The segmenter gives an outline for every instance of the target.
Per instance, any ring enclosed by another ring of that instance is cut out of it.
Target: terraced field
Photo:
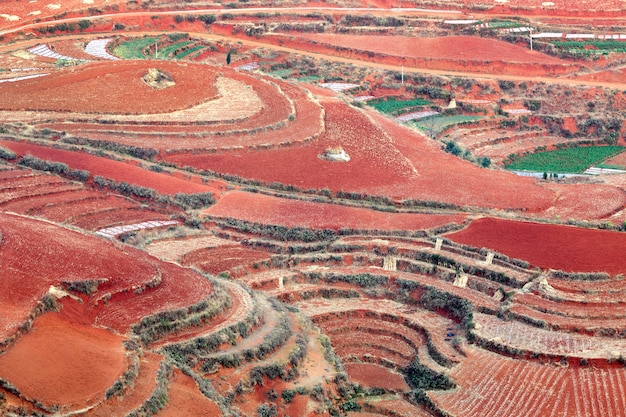
[[[288,2],[251,2],[254,11],[215,2],[174,5],[164,1],[136,3],[69,2],[45,8],[12,0],[3,5],[0,39],[0,277],[0,414],[50,416],[327,416],[623,416],[626,329],[623,242],[626,184],[623,173],[564,178],[521,177],[502,168],[556,149],[567,155],[605,151],[584,164],[595,164],[621,151],[624,144],[621,50],[593,62],[573,58],[544,40],[550,24],[574,33],[581,19],[562,4],[474,6],[477,21],[450,20],[462,13],[430,4],[384,1],[329,2],[333,11],[312,2],[305,11]],[[616,31],[626,27],[622,15],[605,9],[601,24]],[[493,19],[491,14],[519,14],[529,21]],[[530,26],[537,35],[533,52],[526,45]],[[560,172],[554,158],[538,170]]]

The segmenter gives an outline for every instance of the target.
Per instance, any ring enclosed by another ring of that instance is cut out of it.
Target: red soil
[[[264,35],[261,40],[270,43],[313,52],[394,65],[404,64],[416,68],[426,68],[436,70],[497,74],[546,76],[568,73],[578,70],[581,66],[519,46],[491,39],[466,36],[455,36],[431,38],[421,37],[417,42],[414,37],[396,36],[391,41],[389,36],[375,35],[311,34],[290,34],[288,35]]]
[[[626,263],[623,259],[622,249],[626,244],[626,234],[617,232],[578,228],[567,226],[521,222],[489,218],[483,218],[474,221],[464,230],[446,236],[457,242],[473,246],[490,248],[511,257],[523,259],[542,268],[558,269],[570,272],[606,272],[613,275],[626,272]]]
[[[94,63],[76,67],[44,77],[13,83],[0,83],[0,95],[4,96],[0,109],[9,110],[58,111],[90,113],[133,113],[137,114],[156,113],[167,113],[172,111],[191,107],[216,96],[215,80],[216,74],[208,66],[170,61],[132,61]],[[156,68],[170,75],[174,79],[175,85],[164,89],[154,89],[141,80],[150,68]]]
[[[128,163],[113,160],[84,153],[61,150],[33,144],[4,141],[0,141],[0,146],[10,149],[21,157],[28,154],[42,159],[66,163],[73,169],[80,169],[89,171],[94,176],[102,176],[120,182],[125,182],[154,189],[159,193],[171,195],[180,192],[187,194],[209,192],[218,193],[226,186],[222,181],[214,181],[210,184],[202,184],[199,178],[189,180],[177,178],[170,174],[153,172]]]
[[[12,334],[25,319],[38,300],[48,291],[50,285],[57,285],[63,281],[78,281],[105,278],[109,280],[113,286],[129,287],[150,280],[154,274],[154,260],[138,251],[122,252],[109,242],[50,224],[14,215],[0,214],[0,230],[2,234],[2,242],[0,246],[0,262],[3,266],[0,271],[0,340]]]
[[[554,206],[547,210],[545,214],[558,219],[577,219],[582,220],[607,218],[623,209],[626,203],[626,193],[622,190],[616,187],[602,184],[566,184],[546,183],[545,187],[555,192],[557,196]]]
[[[429,396],[434,400],[435,404],[451,414],[466,417],[498,417],[527,415],[540,416],[578,415],[583,416],[609,415],[622,417],[626,415],[625,391],[626,373],[621,365],[601,367],[592,366],[587,368],[573,366],[565,367],[507,358],[487,351],[472,349],[461,365],[454,368],[450,376],[460,385],[458,390],[443,392],[429,392]]]
[[[254,222],[292,227],[307,227],[319,229],[330,229],[337,230],[343,228],[374,230],[415,230],[428,229],[453,223],[462,223],[467,217],[463,215],[441,215],[394,213],[388,213],[359,208],[278,198],[260,194],[236,191],[227,194],[215,205],[203,212],[207,215],[222,218],[234,218]]]
[[[209,297],[213,291],[213,286],[208,280],[192,271],[170,263],[163,263],[141,251],[126,247],[122,250],[112,242],[68,230],[51,224],[14,215],[0,214],[2,241],[0,248],[0,260],[3,266],[0,275],[0,338],[4,339],[12,334],[26,318],[36,303],[48,290],[50,285],[59,285],[65,281],[106,280],[91,297],[74,307],[84,323],[97,323],[124,333],[128,331],[130,326],[150,314],[189,306]],[[161,280],[155,288],[142,288],[149,283],[154,283],[159,275]],[[110,300],[105,304],[101,299],[110,293]]]
[[[605,161],[604,163],[621,167],[626,168],[626,152],[623,152]]]
[[[163,357],[160,355],[144,351],[140,361],[139,374],[133,381],[132,386],[123,393],[123,399],[115,396],[103,402],[97,407],[84,414],[90,417],[106,417],[126,415],[132,411],[138,409],[152,394],[156,386],[158,369]]]
[[[173,377],[168,392],[168,401],[166,406],[159,414],[159,416],[168,417],[176,417],[181,415],[203,417],[217,417],[222,415],[222,414],[217,404],[206,397],[200,392],[194,380],[177,369],[174,369]]]
[[[326,130],[320,138],[301,147],[292,147],[253,152],[241,151],[218,154],[180,155],[167,156],[163,158],[182,166],[187,165],[264,181],[292,184],[302,188],[328,188],[333,191],[348,190],[403,199],[415,198],[463,205],[517,209],[532,211],[544,210],[551,205],[553,193],[534,184],[534,180],[520,177],[510,173],[482,169],[468,162],[443,152],[437,143],[374,112],[365,113],[333,99],[324,99]],[[342,146],[351,158],[349,163],[327,161],[318,157],[327,147]]]
[[[374,52],[411,58],[471,60],[491,62],[496,61],[542,64],[567,64],[567,61],[556,58],[512,44],[492,39],[469,36],[456,36],[425,38],[418,38],[406,36],[371,35],[364,36],[340,34],[304,34],[297,34],[298,37],[342,47],[366,50]]]
[[[409,391],[410,389],[406,383],[403,376],[386,368],[379,365],[367,363],[349,363],[344,365],[347,373],[351,381],[359,384],[364,387],[374,387],[397,391]]]
[[[56,313],[49,313],[38,318],[30,332],[17,341],[4,355],[0,356],[0,378],[10,382],[27,398],[38,400],[46,405],[83,406],[95,404],[103,397],[105,392],[125,370],[126,360],[121,338],[106,331],[74,323]]]
[[[190,270],[171,263],[154,262],[158,265],[153,265],[151,271],[155,271],[156,267],[161,275],[161,282],[156,288],[139,291],[114,294],[110,301],[103,306],[95,308],[95,323],[112,328],[121,333],[127,332],[132,324],[139,322],[143,317],[160,312],[183,308],[197,303],[210,297],[213,292],[213,286],[209,280]],[[92,298],[98,298],[103,296],[103,291],[95,294]]]
[[[21,19],[15,22],[10,22],[4,19],[0,19],[0,28],[22,25],[35,19],[43,19],[58,15],[62,13],[70,13],[96,6],[96,4],[87,4],[82,0],[63,0],[55,3],[62,7],[58,9],[50,8],[43,4],[38,2],[26,2],[18,0],[5,0],[2,5],[2,14],[15,15]],[[106,7],[112,6],[117,3],[124,4],[125,2],[121,0],[111,0],[106,3]],[[34,15],[28,15],[30,13],[39,11],[42,14]],[[99,1],[97,5],[102,6],[103,2]]]

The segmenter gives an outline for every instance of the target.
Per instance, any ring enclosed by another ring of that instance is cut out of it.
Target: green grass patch
[[[562,173],[581,173],[588,168],[597,164],[623,151],[625,147],[617,146],[600,146],[596,147],[581,147],[534,153],[520,158],[507,165],[506,169],[513,170]]]
[[[146,56],[142,53],[143,49],[152,44],[156,41],[156,38],[137,38],[122,43],[114,48],[113,54],[123,59],[146,59]]]
[[[375,101],[370,102],[367,104],[374,108],[380,112],[387,114],[395,114],[404,110],[416,107],[424,106],[428,105],[432,105],[432,102],[422,99],[402,100],[398,100],[391,98],[387,100]]]
[[[451,126],[463,123],[473,122],[485,118],[481,116],[452,115],[454,116],[431,117],[416,121],[409,122],[410,125],[421,130],[430,131],[431,127],[432,127],[434,131],[438,133],[446,129]]]

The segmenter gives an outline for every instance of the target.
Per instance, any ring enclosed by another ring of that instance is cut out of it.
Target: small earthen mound
[[[322,158],[333,161],[348,162],[350,161],[350,156],[345,152],[341,146],[333,147],[326,148],[323,155],[321,155]]]
[[[155,89],[159,90],[174,86],[175,83],[172,77],[168,74],[158,69],[154,68],[150,68],[147,73],[141,78],[146,84]]]

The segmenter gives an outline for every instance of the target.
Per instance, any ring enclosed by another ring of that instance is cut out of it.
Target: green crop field
[[[146,58],[142,51],[146,46],[153,44],[156,40],[156,38],[137,38],[122,43],[114,48],[113,54],[123,59],[144,59]]]
[[[172,44],[171,44],[163,48],[159,48],[158,55],[159,57],[163,58],[167,58],[175,51],[179,49],[189,45],[193,43],[194,42],[188,41],[182,41],[184,42],[180,42]]]
[[[525,25],[521,22],[517,21],[503,20],[494,20],[488,22],[490,28],[512,28],[521,27]]]
[[[381,112],[387,114],[394,114],[400,111],[411,108],[422,106],[431,105],[432,102],[423,99],[401,100],[391,99],[381,101],[375,101],[367,103],[372,107]]]
[[[534,153],[518,159],[507,165],[506,169],[513,170],[562,173],[581,173],[588,168],[597,164],[612,156],[624,151],[624,147],[618,146],[599,146],[597,147],[581,147]]]
[[[206,46],[202,45],[197,45],[175,56],[176,59],[182,59],[186,57],[187,56],[206,48]]]
[[[557,49],[574,54],[587,55],[592,55],[607,54],[611,52],[626,53],[626,42],[613,40],[586,40],[582,41],[554,41],[552,43]]]
[[[282,78],[286,78],[290,76],[293,72],[293,70],[291,69],[281,69],[273,71],[272,71],[267,74]]]

